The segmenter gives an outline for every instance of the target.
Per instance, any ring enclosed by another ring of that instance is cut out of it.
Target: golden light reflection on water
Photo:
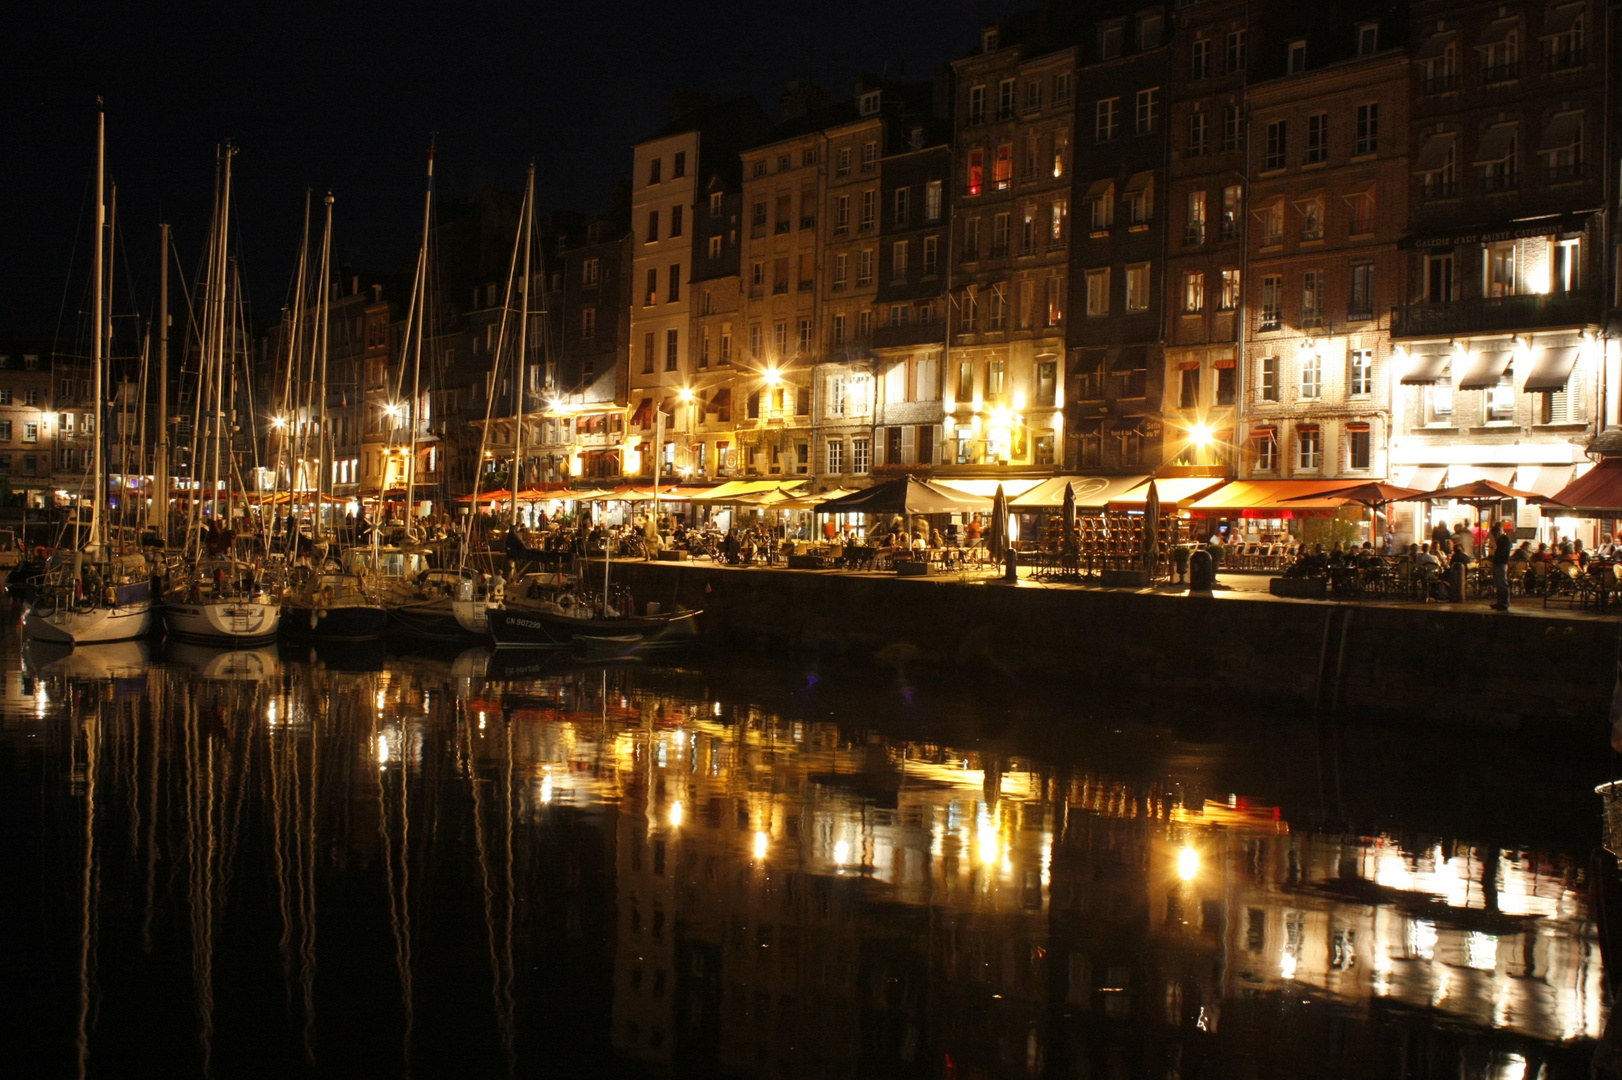
[[[1255,1017],[1258,997],[1338,1006],[1356,1019],[1382,1001],[1493,1038],[1556,1044],[1599,1037],[1607,1020],[1600,960],[1577,866],[1562,854],[1297,831],[1274,805],[1232,797],[1186,804],[1174,782],[1119,779],[1070,764],[869,734],[837,712],[825,720],[718,695],[695,676],[588,668],[501,679],[468,662],[391,661],[383,671],[348,673],[266,657],[248,666],[263,678],[220,680],[195,667],[153,667],[112,694],[81,657],[69,674],[39,663],[13,676],[7,733],[68,724],[85,814],[81,852],[98,853],[82,880],[99,880],[113,852],[128,850],[147,893],[162,892],[155,859],[184,868],[171,884],[188,912],[198,1036],[214,1055],[224,974],[214,962],[229,895],[255,874],[273,880],[275,925],[269,928],[306,1059],[322,1059],[322,967],[346,957],[347,942],[322,934],[317,894],[366,873],[382,880],[370,912],[388,943],[404,1065],[441,989],[417,978],[425,931],[425,888],[467,894],[476,923],[434,933],[470,933],[483,959],[467,984],[481,986],[509,1073],[525,1047],[518,1018],[530,942],[552,930],[579,939],[591,911],[602,913],[606,1038],[626,1058],[669,1065],[697,1045],[720,1072],[823,1076],[874,1053],[897,1062],[945,1061],[1011,1077],[1095,1053],[1101,1030],[1224,1046],[1226,1013]],[[94,1000],[96,895],[85,888],[83,1000]],[[171,804],[167,786],[179,790],[180,829],[155,831],[158,813],[112,810]],[[237,862],[262,822],[268,866],[247,872]],[[601,847],[604,873],[594,886],[578,866],[586,841]],[[563,844],[556,877],[535,876],[548,844]],[[85,1047],[94,1047],[94,1010],[82,1007]],[[1492,1052],[1527,1062],[1521,1042]]]

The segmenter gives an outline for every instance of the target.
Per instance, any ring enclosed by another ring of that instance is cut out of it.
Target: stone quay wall
[[[869,663],[977,670],[1017,678],[1056,678],[1101,690],[1278,714],[1304,710],[1504,724],[1559,722],[1604,731],[1619,656],[1617,621],[1549,613],[1498,615],[1478,606],[1330,604],[1262,598],[1208,597],[1022,584],[1016,587],[944,578],[903,578],[675,563],[615,563],[614,579],[629,586],[639,608],[650,601],[704,610],[698,630],[707,644],[733,649],[811,654]]]

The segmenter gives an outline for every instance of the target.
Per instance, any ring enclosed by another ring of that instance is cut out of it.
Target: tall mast
[[[160,263],[159,336],[157,394],[157,439],[154,455],[153,480],[150,495],[148,525],[157,525],[166,548],[169,542],[168,511],[168,461],[169,447],[168,402],[168,337],[170,322],[168,290],[168,263],[170,243],[170,225],[163,222],[160,226],[161,246]]]
[[[417,291],[411,303],[415,310],[416,338],[414,345],[412,391],[406,411],[408,446],[407,455],[406,527],[408,538],[415,535],[415,477],[417,466],[416,447],[420,398],[421,357],[427,317],[427,286],[429,242],[434,170],[434,144],[431,139],[427,168],[427,188],[425,196],[422,234],[417,273]]]
[[[221,440],[226,437],[224,387],[227,359],[229,270],[228,239],[231,189],[231,160],[235,152],[230,143],[224,145],[222,185],[215,257],[215,354],[212,372],[213,390],[210,456],[210,493],[211,513],[217,526],[219,522],[219,487],[221,476]],[[226,450],[226,469],[229,470],[229,446]]]
[[[281,401],[283,415],[276,477],[279,482],[281,458],[290,454],[287,517],[297,520],[294,510],[300,486],[300,476],[303,471],[308,416],[307,399],[304,390],[303,318],[306,301],[311,190],[307,188],[293,301],[287,335],[288,347],[287,369]],[[293,397],[296,387],[299,398]]]
[[[529,319],[529,294],[531,275],[531,250],[534,227],[534,184],[535,168],[532,161],[528,169],[526,188],[525,208],[521,216],[520,226],[524,231],[523,238],[524,256],[520,292],[521,298],[515,416],[516,420],[515,445],[511,483],[512,490],[510,520],[514,526],[517,522],[523,460],[525,385],[528,375],[527,334]]]
[[[92,367],[93,399],[99,419],[99,404],[102,394],[104,323],[103,289],[104,283],[103,250],[106,210],[104,198],[105,144],[105,113],[98,108],[98,136],[95,186],[96,190],[96,225],[93,261],[93,338]],[[92,505],[89,544],[97,543],[100,536],[100,511],[104,488],[101,443],[98,431],[93,433]]]
[[[316,332],[319,336],[319,374],[314,391],[320,400],[317,434],[317,473],[314,486],[315,539],[324,539],[324,517],[321,499],[327,468],[328,434],[326,389],[328,368],[330,333],[330,263],[334,198],[329,191],[325,197],[325,224],[321,250],[319,283],[320,295]]]

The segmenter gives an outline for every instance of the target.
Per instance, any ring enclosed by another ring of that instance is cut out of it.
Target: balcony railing
[[[1501,172],[1499,173],[1483,173],[1481,180],[1481,188],[1484,193],[1501,193],[1518,189],[1519,183],[1518,172]]]
[[[1268,310],[1264,309],[1258,321],[1258,329],[1264,331],[1274,331],[1281,328],[1281,313],[1277,310]]]
[[[1587,61],[1586,49],[1582,47],[1561,49],[1552,51],[1547,54],[1547,68],[1551,71],[1562,71],[1584,66]]]
[[[1584,178],[1585,169],[1582,161],[1563,163],[1551,163],[1547,166],[1545,176],[1547,184],[1557,184],[1578,181]]]
[[[1420,189],[1421,202],[1430,202],[1457,197],[1459,193],[1457,180],[1439,181],[1422,182]]]
[[[1459,335],[1593,324],[1599,319],[1597,296],[1583,291],[1470,299],[1441,303],[1416,303],[1392,309],[1392,337],[1410,337],[1436,335]]]
[[[1348,306],[1346,316],[1347,322],[1363,322],[1370,321],[1374,318],[1371,304],[1354,302]]]
[[[1458,90],[1458,75],[1454,74],[1437,75],[1425,79],[1422,88],[1423,94],[1429,96],[1452,92]]]
[[[1517,79],[1520,73],[1520,65],[1518,61],[1513,61],[1489,66],[1483,69],[1483,79],[1485,84],[1490,85],[1511,81]]]
[[[1313,242],[1323,240],[1324,236],[1323,228],[1320,223],[1319,225],[1305,227],[1301,230],[1299,238],[1301,242]]]
[[[1206,233],[1204,224],[1194,224],[1187,227],[1185,234],[1184,246],[1200,246],[1205,243]]]
[[[1231,241],[1236,239],[1238,235],[1238,226],[1236,221],[1223,221],[1220,226],[1219,237],[1220,241]]]

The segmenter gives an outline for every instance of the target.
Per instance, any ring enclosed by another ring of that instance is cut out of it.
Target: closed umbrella
[[[991,559],[1000,562],[1006,553],[1009,541],[1008,528],[1009,514],[1007,498],[1000,483],[993,498],[990,527],[985,538],[985,547]]]
[[[1156,482],[1152,479],[1149,484],[1145,504],[1144,518],[1143,563],[1151,582],[1156,574],[1158,555],[1158,532],[1160,520],[1161,506]]]
[[[1076,551],[1077,513],[1076,496],[1073,483],[1067,483],[1065,487],[1063,506],[1063,552],[1066,557],[1073,556]]]

